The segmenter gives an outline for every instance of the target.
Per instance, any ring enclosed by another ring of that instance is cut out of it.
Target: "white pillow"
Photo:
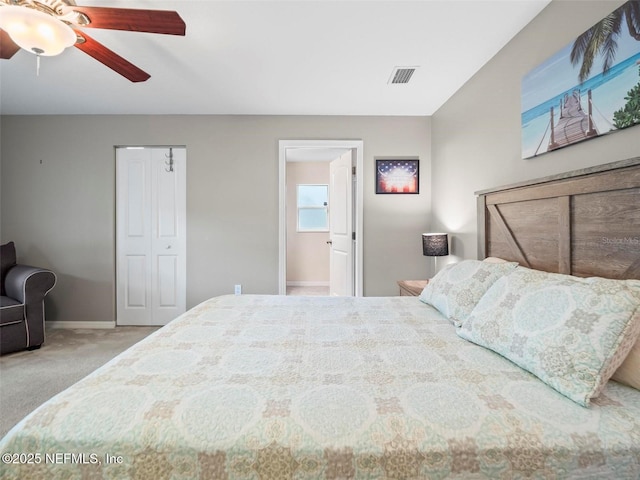
[[[474,260],[465,260],[458,263],[448,265],[430,280],[419,297],[422,302],[432,305],[457,326],[467,318],[480,299],[496,280],[510,272],[518,265],[514,262],[498,263],[491,263]]]
[[[486,257],[483,261],[483,262],[490,263],[508,263],[508,261],[504,259],[498,257],[494,257],[490,256],[491,257]]]
[[[606,383],[626,357],[640,334],[640,280],[613,280],[595,277],[581,278],[532,270],[524,267],[519,267],[510,274],[501,278],[493,284],[457,332],[459,336],[495,351],[538,377],[554,389],[583,406],[588,406],[591,399],[597,397]]]

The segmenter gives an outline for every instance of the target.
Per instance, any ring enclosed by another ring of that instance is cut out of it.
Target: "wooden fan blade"
[[[121,75],[133,82],[142,82],[150,78],[150,75],[95,40],[88,36],[83,32],[76,31],[76,34],[85,39],[85,42],[76,42],[75,47],[81,50]]]
[[[10,59],[20,48],[11,38],[7,32],[0,29],[0,58],[5,59]]]
[[[82,13],[88,17],[91,22],[87,25],[81,25],[85,27],[142,32],[185,36],[186,26],[184,22],[177,12],[171,11],[137,9],[81,6],[72,6],[73,10]]]

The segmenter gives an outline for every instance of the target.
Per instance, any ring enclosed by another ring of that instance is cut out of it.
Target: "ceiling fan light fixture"
[[[31,8],[19,6],[2,6],[0,10],[0,28],[6,31],[14,42],[23,49],[35,54],[45,56],[54,56],[60,54],[64,49],[73,45],[76,41],[77,36],[69,25],[46,13]]]

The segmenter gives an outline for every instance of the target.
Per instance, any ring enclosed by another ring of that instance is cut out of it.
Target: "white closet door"
[[[184,148],[117,148],[117,325],[164,325],[186,310],[186,152]],[[169,153],[171,152],[173,160],[169,166]]]

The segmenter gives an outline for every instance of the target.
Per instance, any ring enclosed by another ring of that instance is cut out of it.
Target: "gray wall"
[[[425,278],[426,260],[421,254],[420,233],[427,228],[430,216],[430,118],[424,117],[154,116],[2,116],[1,121],[1,242],[16,240],[19,261],[55,269],[60,281],[48,299],[48,321],[113,321],[115,317],[115,145],[186,145],[188,161],[187,226],[187,302],[188,308],[210,297],[233,292],[233,284],[243,284],[243,293],[278,293],[278,139],[361,139],[364,143],[364,294],[370,296],[397,294],[396,279]],[[421,195],[374,195],[374,160],[375,156],[418,156],[421,160]]]
[[[448,260],[477,257],[476,200],[474,191],[640,155],[640,127],[635,127],[527,160],[520,159],[520,78],[624,1],[554,1],[527,27],[431,117],[145,116],[2,116],[1,121],[1,240],[16,240],[20,261],[53,268],[61,278],[49,301],[49,319],[64,321],[113,321],[115,317],[114,214],[115,169],[114,144],[186,145],[188,157],[188,307],[217,294],[232,293],[233,285],[241,282],[246,293],[277,293],[278,272],[278,139],[363,139],[365,159],[364,212],[364,295],[396,295],[396,279],[425,278],[431,264],[420,253],[420,233],[429,229],[450,231],[452,238],[452,254]],[[421,160],[421,195],[374,195],[374,157],[419,156]]]
[[[637,156],[640,156],[640,125],[610,135],[590,140],[527,160],[521,160],[520,125],[520,83],[523,75],[555,53],[624,2],[620,1],[561,1],[555,0],[545,9],[447,102],[432,117],[433,228],[452,232],[452,255],[449,262],[464,258],[477,258],[476,202],[475,191]]]

